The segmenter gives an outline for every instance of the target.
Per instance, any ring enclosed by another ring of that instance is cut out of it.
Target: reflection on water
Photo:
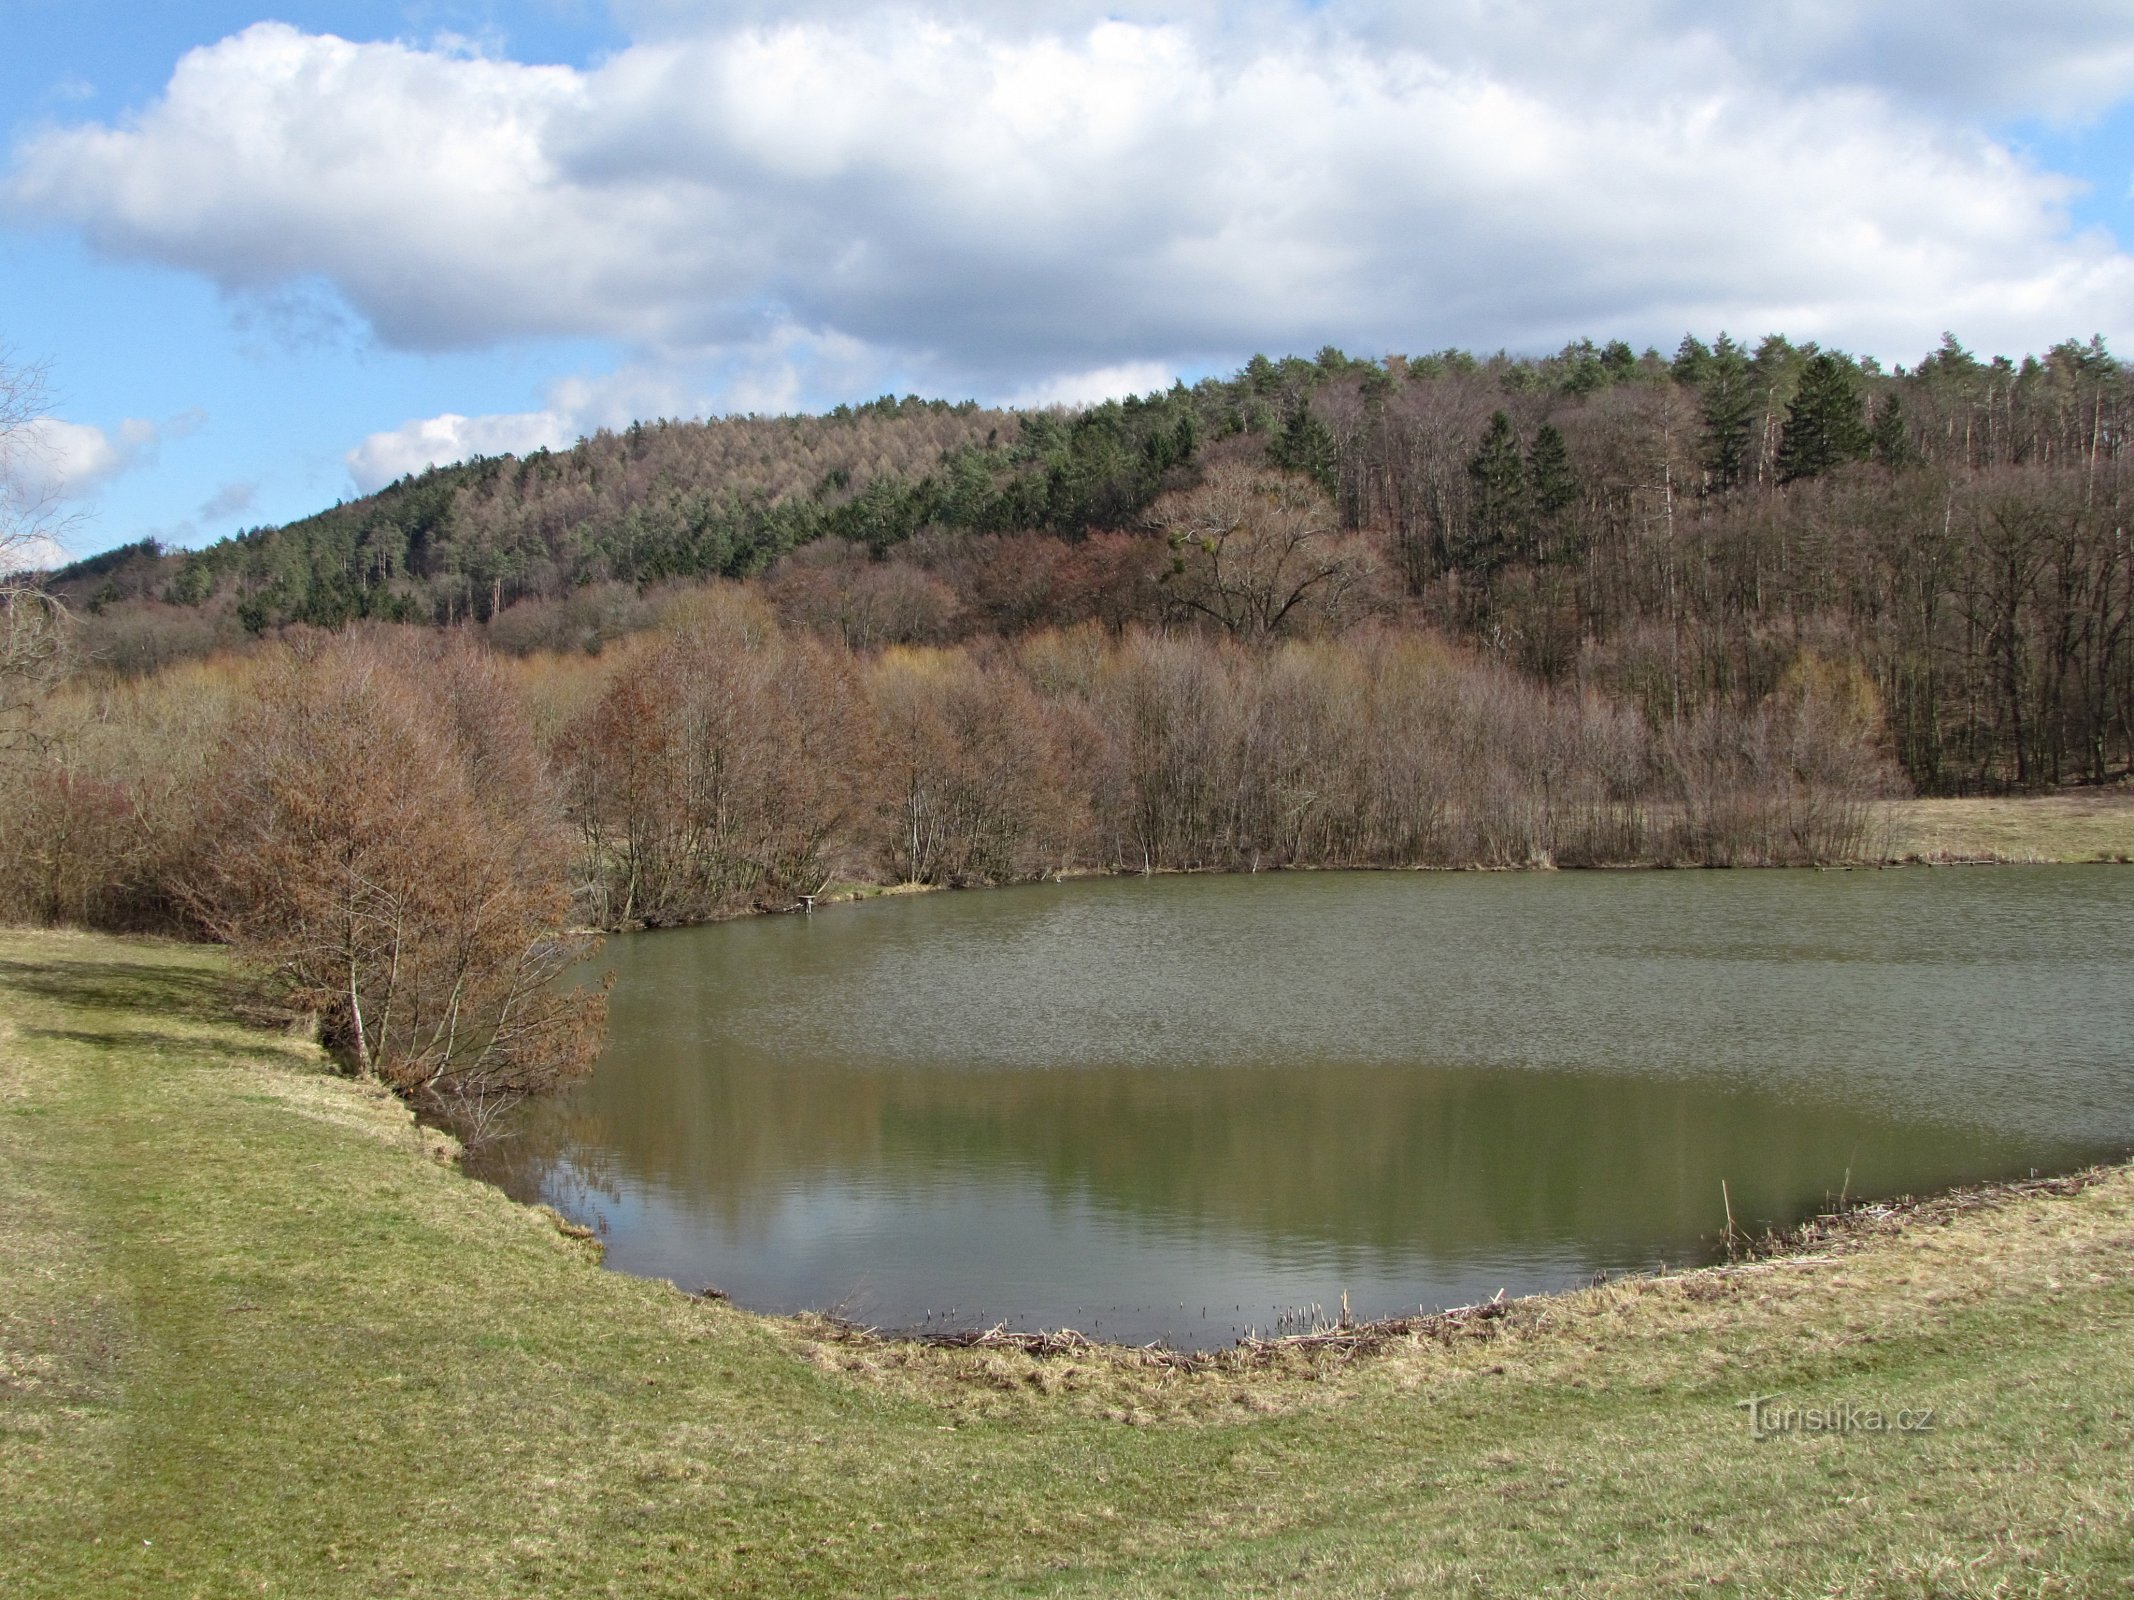
[[[1600,1270],[1704,1259],[1723,1223],[1722,1178],[1742,1223],[1788,1223],[1838,1193],[1885,1194],[2074,1163],[2134,1146],[2134,875],[2101,868],[1955,872],[1501,875],[1321,874],[1096,882],[916,898],[611,941],[604,958],[617,970],[610,1053],[581,1091],[529,1113],[490,1174],[605,1230],[613,1267],[719,1287],[762,1309],[832,1306],[884,1326],[1001,1320],[1203,1345],[1313,1302],[1374,1316],[1565,1284]]]

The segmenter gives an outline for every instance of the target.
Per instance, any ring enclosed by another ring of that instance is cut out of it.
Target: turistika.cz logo
[[[1760,1395],[1736,1402],[1736,1408],[1747,1411],[1752,1439],[1760,1440],[1786,1435],[1919,1434],[1936,1430],[1936,1413],[1933,1407],[1903,1408],[1893,1411],[1841,1400],[1825,1405],[1787,1404],[1778,1395]]]

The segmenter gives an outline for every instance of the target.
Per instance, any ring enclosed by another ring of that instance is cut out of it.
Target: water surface
[[[1596,1272],[1708,1260],[1724,1224],[1722,1185],[1742,1226],[1789,1224],[1839,1194],[1890,1194],[2077,1164],[2134,1149],[2134,874],[2107,867],[1869,873],[1314,874],[1111,880],[912,898],[612,940],[601,958],[616,971],[609,1053],[583,1088],[530,1113],[488,1171],[603,1231],[612,1267],[721,1289],[757,1309],[829,1308],[886,1327],[1005,1322],[1208,1346],[1318,1306],[1383,1316],[1582,1282]]]

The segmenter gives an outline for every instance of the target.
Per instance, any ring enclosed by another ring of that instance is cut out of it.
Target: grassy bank
[[[1423,1330],[1365,1358],[1308,1350],[1243,1369],[1178,1372],[1092,1351],[1052,1357],[844,1342],[603,1271],[547,1220],[460,1176],[395,1103],[328,1075],[309,1045],[241,1021],[215,951],[97,937],[0,934],[0,1593],[11,1595],[1012,1594],[1711,1592],[1949,1594],[2123,1592],[2134,1557],[2134,1175],[1882,1221],[1793,1258],[1534,1301],[1449,1338]],[[1930,1431],[1751,1435],[1742,1399],[1934,1413]]]
[[[2111,787],[2067,790],[2032,796],[1909,800],[1892,807],[1889,856],[1897,861],[2045,863],[2134,862],[2134,784],[2122,783]]]

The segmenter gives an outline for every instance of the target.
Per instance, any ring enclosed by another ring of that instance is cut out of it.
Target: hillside
[[[1582,341],[1549,358],[1256,358],[1233,376],[1070,414],[889,398],[821,416],[650,423],[584,440],[571,450],[438,468],[307,519],[187,553],[137,546],[67,568],[54,584],[92,618],[86,642],[106,666],[137,671],[293,623],[333,626],[360,619],[486,624],[504,648],[591,648],[644,622],[643,591],[674,582],[766,576],[786,618],[859,644],[938,643],[1097,618],[1110,626],[1179,624],[1145,520],[1153,500],[1227,458],[1275,463],[1318,484],[1330,519],[1372,541],[1385,574],[1372,608],[1467,634],[1535,675],[1630,696],[1658,725],[1710,704],[1747,705],[1770,693],[1804,652],[1860,665],[1883,700],[1892,750],[1917,786],[1933,792],[2107,780],[2134,763],[2134,570],[2125,524],[2130,377],[2098,340],[2060,344],[2040,358],[1978,360],[1952,338],[1908,370],[1771,337],[1750,348],[1686,338],[1673,357]]]
[[[583,440],[569,451],[484,459],[432,470],[295,523],[250,531],[193,553],[138,545],[65,568],[53,581],[62,592],[93,605],[142,598],[195,608],[228,602],[250,633],[298,621],[327,627],[362,618],[449,623],[532,597],[553,598],[595,583],[754,575],[791,549],[821,538],[847,539],[879,553],[932,526],[974,530],[1083,529],[1129,521],[1194,450],[1196,410],[1182,394],[1106,405],[1070,416],[892,397],[825,415],[643,423]]]

